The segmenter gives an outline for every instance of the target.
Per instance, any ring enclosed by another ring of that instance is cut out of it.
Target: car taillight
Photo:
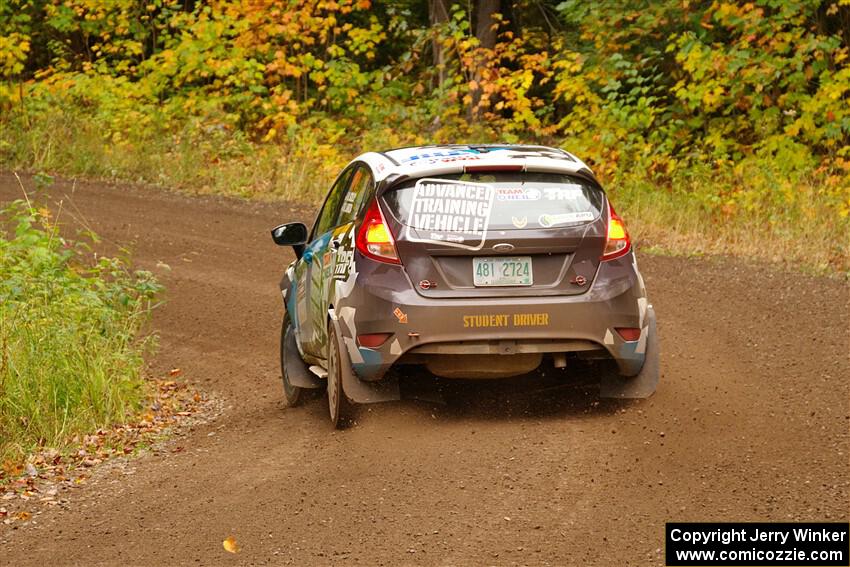
[[[372,334],[362,334],[357,337],[359,345],[368,348],[377,348],[384,344],[391,335],[391,333],[374,333]]]
[[[523,165],[464,165],[464,172],[468,173],[483,172],[517,172],[525,170]]]
[[[401,263],[396,251],[392,234],[382,214],[376,198],[371,204],[359,229],[356,239],[356,247],[363,255],[381,262],[396,264]]]
[[[640,338],[641,333],[641,329],[637,328],[614,328],[617,332],[622,338],[625,341],[629,342],[638,341]]]
[[[609,216],[606,245],[601,260],[604,261],[611,260],[623,256],[629,252],[631,248],[631,241],[623,221],[615,212],[610,202],[608,202]]]

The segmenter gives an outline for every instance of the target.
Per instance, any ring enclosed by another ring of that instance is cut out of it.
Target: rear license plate
[[[532,261],[531,256],[521,256],[519,257],[479,257],[473,258],[473,281],[475,286],[529,286],[533,284]]]

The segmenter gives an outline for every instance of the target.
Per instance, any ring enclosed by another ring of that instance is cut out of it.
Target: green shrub
[[[16,201],[0,212],[2,223],[0,230],[0,458],[18,458],[36,447],[61,447],[74,437],[123,420],[139,408],[147,393],[141,374],[142,354],[152,339],[140,337],[140,331],[148,316],[154,296],[161,289],[150,273],[138,271],[131,274],[124,260],[96,256],[86,243],[67,240],[60,236],[46,209],[37,209],[28,202]]]

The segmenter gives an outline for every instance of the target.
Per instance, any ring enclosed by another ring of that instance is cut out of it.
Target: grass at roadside
[[[240,132],[232,132],[222,127],[205,127],[189,124],[176,131],[168,131],[151,126],[137,131],[128,131],[124,137],[105,136],[98,121],[73,112],[54,111],[24,118],[17,116],[5,124],[0,118],[0,167],[16,171],[49,172],[61,175],[136,182],[201,193],[215,193],[253,197],[290,199],[310,202],[321,198],[337,172],[337,166],[346,159],[329,144],[320,144],[311,139],[292,137],[286,151],[278,145],[252,143]]]
[[[97,121],[79,113],[58,111],[9,122],[0,141],[0,167],[147,183],[194,192],[228,194],[260,199],[288,199],[317,204],[337,172],[362,146],[374,149],[375,140],[319,140],[307,130],[295,130],[280,143],[258,143],[248,140],[241,132],[186,123],[178,132],[150,126],[119,138],[103,136]],[[779,164],[767,163],[761,168],[736,172],[732,164],[724,170],[680,171],[662,186],[640,171],[620,174],[605,183],[619,212],[625,217],[635,238],[651,250],[675,254],[724,254],[778,263],[791,269],[823,274],[846,274],[850,269],[850,216],[850,185],[827,175],[799,179],[783,173]],[[386,142],[393,146],[405,143],[406,138],[399,133],[399,139]]]
[[[707,255],[718,254],[777,264],[791,270],[822,275],[848,275],[850,271],[850,219],[837,215],[834,207],[824,200],[816,183],[804,180],[796,185],[794,199],[790,204],[756,205],[745,211],[729,211],[727,207],[707,207],[696,195],[698,190],[686,185],[663,190],[647,186],[646,180],[632,179],[608,188],[618,211],[622,210],[629,226],[640,247],[657,253],[677,255]],[[709,178],[696,178],[688,183],[700,184],[711,192],[713,180]]]
[[[75,438],[125,420],[140,409],[150,393],[141,373],[143,352],[150,346],[152,337],[141,337],[141,330],[148,317],[155,295],[161,289],[150,273],[130,270],[125,259],[98,257],[84,241],[63,239],[50,212],[26,200],[15,201],[0,212],[0,388],[0,460],[14,463],[33,451],[48,447],[63,448]]]

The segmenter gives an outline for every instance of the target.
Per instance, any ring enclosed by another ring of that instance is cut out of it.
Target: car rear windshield
[[[448,216],[484,214],[488,217],[490,229],[509,230],[529,228],[546,228],[578,225],[593,221],[601,214],[604,198],[602,191],[585,180],[562,174],[514,172],[490,172],[447,175],[409,181],[384,194],[384,199],[393,215],[401,222],[416,229],[430,230]]]

